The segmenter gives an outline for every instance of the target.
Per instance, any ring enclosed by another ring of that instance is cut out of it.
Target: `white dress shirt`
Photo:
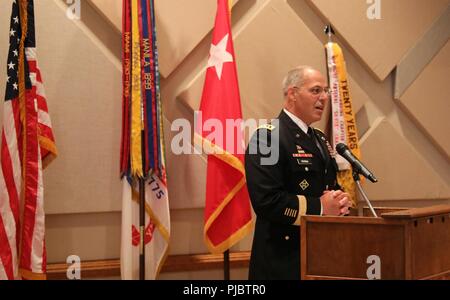
[[[297,124],[304,133],[307,134],[309,126],[299,118],[287,110],[285,109],[282,110],[292,119],[292,121],[296,124]]]

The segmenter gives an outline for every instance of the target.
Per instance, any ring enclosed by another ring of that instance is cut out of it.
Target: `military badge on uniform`
[[[296,144],[297,152],[298,153],[293,153],[292,156],[296,158],[312,158],[314,154],[306,153],[305,152],[301,146],[297,145]]]
[[[307,180],[305,179],[299,183],[299,185],[302,189],[303,191],[307,189],[309,186],[309,184]]]
[[[286,208],[284,214],[285,216],[292,217],[296,217],[298,210],[290,208]]]
[[[304,157],[311,158],[313,157],[313,154],[305,153],[293,153],[293,157],[299,158],[300,156],[300,158]]]

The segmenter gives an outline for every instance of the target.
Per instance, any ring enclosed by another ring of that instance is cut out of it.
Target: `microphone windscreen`
[[[348,151],[348,147],[345,144],[341,143],[338,143],[336,146],[336,150],[340,155],[344,155],[343,154],[347,149]]]

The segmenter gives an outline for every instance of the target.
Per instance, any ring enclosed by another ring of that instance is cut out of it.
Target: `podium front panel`
[[[373,264],[379,264],[381,279],[400,279],[405,278],[405,255],[406,251],[405,238],[405,225],[401,222],[388,224],[379,219],[373,218],[351,217],[340,218],[332,217],[309,217],[309,222],[302,223],[302,239],[305,243],[303,251],[305,257],[302,257],[302,275],[308,279],[367,279],[368,275]]]

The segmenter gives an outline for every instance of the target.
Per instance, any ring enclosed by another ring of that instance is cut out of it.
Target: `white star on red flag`
[[[233,62],[233,58],[231,54],[232,53],[227,52],[226,49],[228,42],[228,40],[229,34],[226,34],[222,39],[220,42],[215,45],[211,44],[210,52],[210,56],[208,62],[208,67],[215,67],[218,78],[221,79],[223,67],[223,64],[227,62]]]

